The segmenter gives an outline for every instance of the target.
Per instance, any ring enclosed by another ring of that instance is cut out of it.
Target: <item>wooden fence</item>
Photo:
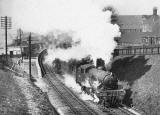
[[[156,55],[160,54],[160,46],[132,46],[130,47],[118,48],[114,50],[114,56],[125,55]]]

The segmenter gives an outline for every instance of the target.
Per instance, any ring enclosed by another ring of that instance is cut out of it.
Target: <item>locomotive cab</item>
[[[89,68],[90,69],[95,67],[93,66],[95,65],[89,64],[84,64],[86,65],[81,65],[78,69],[77,67],[76,76],[76,82],[80,84],[80,86],[83,81],[84,83],[87,77]]]

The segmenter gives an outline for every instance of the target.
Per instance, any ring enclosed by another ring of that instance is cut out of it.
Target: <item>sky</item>
[[[107,6],[113,6],[116,10],[118,14],[123,15],[141,15],[145,14],[147,15],[152,14],[152,10],[154,6],[158,7],[158,14],[160,14],[160,0],[137,0],[139,1],[131,0],[92,0],[95,1],[102,7]],[[22,16],[24,15],[25,17],[25,12],[23,15],[23,11],[26,11],[24,10],[29,9],[29,12],[34,13],[34,11],[39,10],[35,7],[33,6],[37,6],[42,3],[41,2],[37,4],[38,3],[32,2],[37,0],[0,0],[0,16],[9,16],[14,17],[12,20],[13,24],[12,26],[12,30],[9,30],[9,35],[10,39],[12,39],[14,38],[16,34],[17,28],[18,28],[22,25],[15,25],[15,23],[18,19],[16,15],[17,15],[16,12],[20,12],[18,13]],[[1,29],[0,31],[0,35],[1,37],[4,36],[4,30]],[[32,18],[31,17],[27,17],[25,21],[32,20]],[[1,39],[0,42],[0,46],[2,42],[2,40]],[[44,0],[38,0],[40,1],[46,1]],[[27,5],[24,4],[28,3],[27,4]],[[51,0],[54,1],[56,0]],[[62,1],[64,0],[59,0]],[[31,5],[34,4],[36,5]],[[24,21],[23,23],[25,23]],[[51,4],[52,6],[52,3]],[[47,10],[47,7],[46,8]],[[42,13],[43,15],[43,12]]]
[[[159,10],[160,8],[160,0],[137,0],[139,1],[131,0],[94,0],[92,1],[97,1],[97,4],[101,5],[102,7],[107,5],[112,6],[115,8],[117,13],[121,15],[141,15],[145,14],[147,15],[152,14],[152,10],[154,6],[158,7]],[[17,11],[20,12],[20,10],[22,15],[23,13],[23,11],[28,8],[27,7],[30,7],[30,13],[31,12],[32,14],[32,9],[37,9],[36,8],[32,8],[34,6],[32,5],[31,6],[31,7],[29,5],[30,4],[28,3],[33,4],[34,3],[30,2],[32,0],[0,0],[0,16],[14,16]],[[158,9],[158,14],[160,14],[160,12]],[[11,20],[14,22],[15,18]],[[28,4],[27,6],[25,6],[26,3]],[[37,5],[38,7],[38,4],[34,5],[36,6]],[[29,1],[28,2],[24,2],[27,1]],[[44,0],[39,0],[42,1]],[[13,28],[14,30],[14,25]],[[52,0],[54,1],[56,0]]]
[[[136,0],[138,1],[134,0],[105,0],[105,1],[114,6],[120,15],[135,15],[152,14],[152,10],[154,6],[155,8],[155,6],[159,8],[157,9],[160,9],[160,0]]]
[[[116,9],[119,13],[120,14],[128,15],[133,14],[141,14],[139,15],[144,14],[148,14],[152,13],[152,8],[155,6],[159,7],[160,10],[160,0],[137,0],[139,1],[131,0],[104,0],[100,3],[104,4],[108,4],[115,7]],[[16,0],[0,0],[0,15],[5,15],[9,14],[8,15],[12,13],[13,5],[14,7],[16,3],[18,6],[18,3],[14,1],[18,1]]]

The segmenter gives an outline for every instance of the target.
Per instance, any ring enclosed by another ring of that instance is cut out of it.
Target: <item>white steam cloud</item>
[[[103,0],[14,0],[14,2],[12,6],[12,11],[14,22],[17,22],[15,26],[22,27],[23,30],[28,31],[34,32],[43,33],[43,34],[56,29],[64,31],[71,31],[75,34],[72,37],[74,42],[75,42],[80,39],[81,43],[78,47],[73,47],[72,49],[66,50],[57,49],[59,50],[51,49],[48,50],[49,55],[46,58],[48,62],[52,62],[55,58],[59,58],[62,60],[68,61],[71,58],[81,59],[83,57],[90,55],[92,56],[93,60],[96,60],[96,58],[103,58],[107,62],[111,59],[111,54],[116,45],[113,38],[119,35],[119,27],[116,25],[112,25],[110,22],[110,17],[112,13],[109,11],[104,12],[102,11],[103,7],[101,7],[100,2]]]
[[[95,94],[92,96],[86,93],[85,93],[81,90],[81,86],[80,85],[76,83],[75,77],[68,74],[64,74],[63,77],[64,75],[64,83],[67,87],[71,88],[74,92],[78,93],[80,98],[83,100],[90,100],[95,102],[99,102],[99,99]]]
[[[81,86],[78,84],[76,82],[74,77],[70,75],[66,74],[62,76],[64,76],[64,84],[73,90],[78,93],[81,93]]]

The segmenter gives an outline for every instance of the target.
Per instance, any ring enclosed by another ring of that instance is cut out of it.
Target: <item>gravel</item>
[[[48,99],[48,98],[45,93],[44,93],[37,87],[27,78],[23,78],[15,76],[13,78],[15,79],[17,83],[20,87],[22,91],[23,95],[24,94],[27,101],[26,101],[28,106],[28,110],[30,114],[35,115],[56,115],[56,113],[54,109],[50,103]]]

